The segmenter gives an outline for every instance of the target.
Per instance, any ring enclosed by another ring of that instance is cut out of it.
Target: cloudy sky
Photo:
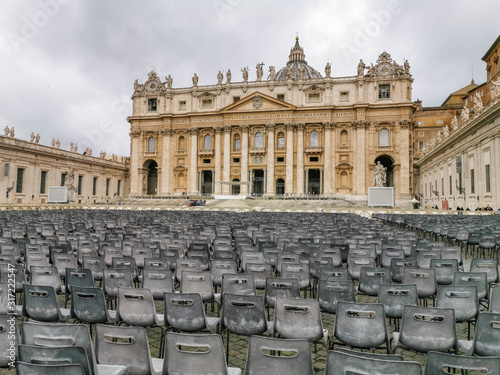
[[[379,54],[386,49],[399,64],[408,58],[414,79],[413,98],[422,100],[424,106],[439,106],[449,93],[469,84],[472,76],[477,84],[486,81],[485,65],[481,58],[499,35],[498,18],[500,4],[498,0],[411,1],[407,0],[270,0],[151,0],[147,1],[119,0],[86,1],[82,0],[0,0],[0,132],[7,126],[16,128],[16,137],[29,140],[30,132],[40,133],[42,144],[50,145],[53,136],[60,139],[62,148],[69,149],[70,142],[77,142],[80,151],[92,146],[95,156],[101,150],[122,155],[129,155],[129,124],[125,119],[131,112],[130,98],[136,77],[142,84],[147,78],[147,73],[154,69],[162,79],[169,74],[173,77],[175,87],[190,87],[193,73],[199,74],[199,84],[215,84],[218,70],[232,69],[234,82],[240,80],[240,68],[249,66],[250,80],[255,79],[255,65],[263,61],[266,74],[270,65],[274,65],[277,70],[286,64],[297,33],[309,64],[323,74],[326,62],[332,63],[332,77],[356,75],[356,67],[360,57],[368,64],[376,61]]]

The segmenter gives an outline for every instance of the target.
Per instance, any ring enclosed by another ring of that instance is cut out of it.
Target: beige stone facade
[[[131,125],[130,194],[134,196],[150,195],[163,196],[199,193],[209,195],[280,195],[299,196],[307,194],[342,197],[350,199],[366,199],[369,186],[373,186],[373,167],[378,160],[388,169],[387,185],[395,187],[396,202],[408,202],[412,197],[414,104],[411,98],[412,79],[408,62],[398,65],[386,51],[368,69],[363,62],[352,70],[358,74],[347,77],[332,77],[332,67],[327,63],[324,76],[306,63],[304,52],[297,39],[285,67],[279,70],[270,66],[268,79],[263,77],[262,65],[256,65],[256,80],[250,80],[248,69],[243,69],[239,80],[233,80],[236,74],[218,72],[215,85],[198,86],[198,75],[193,75],[193,86],[185,88],[173,88],[170,75],[163,81],[152,71],[144,84],[134,83],[133,115],[128,118]]]
[[[74,191],[73,203],[80,204],[113,203],[127,195],[129,191],[129,158],[114,156],[106,156],[102,153],[98,158],[91,155],[91,150],[87,149],[84,153],[78,153],[78,149],[72,145],[70,151],[60,149],[59,141],[53,140],[53,146],[46,146],[39,143],[40,137],[32,135],[31,141],[27,141],[16,138],[14,130],[6,128],[4,136],[0,136],[0,196],[0,204],[31,204],[36,205],[48,203],[50,187],[68,186]]]

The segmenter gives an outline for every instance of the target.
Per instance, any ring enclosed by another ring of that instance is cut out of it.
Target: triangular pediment
[[[286,102],[277,99],[268,95],[259,92],[255,92],[247,96],[232,104],[221,109],[220,113],[241,112],[270,111],[283,110],[292,110],[296,108],[295,106]]]

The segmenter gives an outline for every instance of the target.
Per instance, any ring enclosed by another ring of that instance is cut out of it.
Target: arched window
[[[154,137],[150,137],[148,140],[148,152],[153,153],[151,152],[155,152],[155,139]]]
[[[379,135],[379,146],[389,146],[389,133],[388,129],[384,128],[380,130]]]
[[[277,141],[278,149],[284,149],[285,147],[285,137],[283,132],[279,132],[277,137],[278,143]]]
[[[185,148],[185,138],[184,136],[180,136],[178,140],[178,150],[184,150]]]
[[[319,147],[319,136],[317,131],[311,131],[310,134],[310,147]]]
[[[340,145],[344,147],[347,147],[348,145],[348,132],[346,130],[342,130],[340,134]]]
[[[236,150],[240,150],[241,146],[240,134],[235,134],[233,140],[233,149]]]
[[[204,150],[212,150],[212,136],[210,135],[205,135],[204,140]]]
[[[263,133],[259,132],[255,133],[255,148],[263,148]]]

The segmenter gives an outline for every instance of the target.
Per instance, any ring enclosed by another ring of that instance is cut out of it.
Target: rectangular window
[[[459,177],[459,194],[462,194],[463,187],[462,186],[462,173],[460,173],[462,172],[458,173]]]
[[[284,160],[285,162],[284,157],[277,157],[277,162],[280,163],[284,162]]]
[[[121,180],[118,180],[117,187],[117,196],[120,196],[121,184]]]
[[[179,101],[179,110],[186,110],[186,101]]]
[[[94,196],[97,195],[97,183],[98,177],[93,177],[93,194]]]
[[[285,147],[285,138],[283,137],[278,137],[278,148],[280,149],[284,149]]]
[[[46,185],[47,171],[41,171],[40,189],[40,194],[46,194]]]
[[[320,93],[309,93],[307,97],[308,98],[308,102],[320,102]]]
[[[452,195],[453,193],[452,177],[450,174],[449,179],[449,194]]]
[[[233,158],[233,163],[239,163],[240,162],[240,158]]]
[[[470,170],[471,186],[471,194],[474,194],[475,193],[474,174],[474,169],[472,169]]]
[[[110,179],[106,179],[106,196],[109,196],[109,189],[110,183]]]
[[[318,162],[319,160],[319,158],[317,157],[310,157],[310,162]]]
[[[277,99],[283,101],[285,101],[285,94],[277,94]]]
[[[491,192],[490,177],[490,165],[488,164],[486,165],[485,166],[485,178],[486,192],[489,193]]]
[[[238,96],[234,96],[233,99],[233,103],[234,103],[240,100],[240,97]]]
[[[16,193],[22,193],[23,189],[23,183],[24,173],[24,169],[22,168],[18,168],[17,170]]]
[[[234,149],[236,150],[240,150],[241,141],[240,138],[236,138],[235,140],[234,138]]]
[[[419,144],[419,148],[421,151],[424,147],[424,142],[420,141]]]
[[[349,92],[345,91],[344,92],[340,92],[340,102],[348,102],[349,100]]]
[[[83,176],[81,175],[79,175],[78,178],[77,195],[82,195],[83,178]]]
[[[66,173],[62,173],[61,176],[61,186],[65,186],[66,176],[67,174]]]
[[[441,187],[441,195],[444,196],[444,178],[442,178],[441,181],[442,185],[441,183],[442,186]]]
[[[211,99],[203,99],[202,102],[202,108],[209,108],[213,106],[213,100]]]
[[[203,163],[206,164],[210,164],[211,163],[211,159],[203,159]]]
[[[151,98],[153,99],[148,99],[148,111],[157,111],[157,99],[155,98]]]
[[[427,192],[427,184],[425,184],[425,195],[426,199],[428,195]]]
[[[9,162],[5,162],[4,171],[4,177],[10,176],[9,175],[9,164],[10,166]]]
[[[388,84],[381,84],[380,86],[379,84],[379,89],[378,98],[381,99],[389,99],[390,97],[390,85]]]

